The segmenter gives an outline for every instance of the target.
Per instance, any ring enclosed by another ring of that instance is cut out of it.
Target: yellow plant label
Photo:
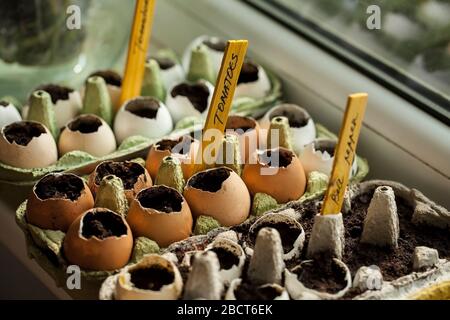
[[[141,88],[144,74],[145,63],[152,27],[155,4],[156,0],[137,0],[134,14],[134,18],[128,47],[128,51],[125,71],[121,91],[119,107],[126,101],[140,95]]]
[[[200,171],[205,168],[205,163],[213,163],[216,155],[212,152],[207,152],[211,144],[215,143],[219,143],[225,129],[229,113],[231,109],[234,93],[244,60],[248,45],[248,40],[229,40],[226,47],[222,61],[220,70],[217,78],[215,87],[203,130],[201,150],[194,164],[192,174]],[[219,136],[215,134],[220,132]]]
[[[337,214],[341,212],[345,191],[348,184],[349,176],[356,152],[357,144],[366,108],[368,96],[365,92],[349,95],[339,138],[334,155],[334,161],[330,179],[325,195],[321,213],[322,215],[331,214]]]

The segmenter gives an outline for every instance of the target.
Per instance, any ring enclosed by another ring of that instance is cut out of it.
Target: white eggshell
[[[333,166],[334,157],[326,151],[315,150],[314,143],[310,143],[302,150],[299,156],[299,159],[302,164],[306,174],[308,175],[311,171],[317,171],[325,174],[329,176],[331,175],[332,166]],[[352,165],[352,168],[350,172],[350,178],[357,172],[357,164],[355,159]]]
[[[113,131],[104,120],[94,115],[88,115],[98,118],[101,122],[101,126],[98,127],[97,131],[89,133],[83,133],[77,130],[72,131],[69,127],[71,121],[61,133],[58,143],[60,155],[63,155],[71,151],[80,150],[97,157],[101,157],[110,154],[116,150],[116,142]],[[88,116],[86,115],[82,115],[78,117]],[[72,122],[77,119],[76,117]]]
[[[268,111],[260,122],[261,128],[268,130],[270,126],[270,122],[273,117],[281,115],[282,111],[293,115],[293,117],[299,116],[303,117],[305,116],[310,117],[306,125],[302,127],[290,127],[291,141],[294,151],[297,155],[300,154],[305,146],[313,141],[316,137],[316,130],[314,122],[306,110],[299,106],[294,104],[281,104],[276,106]],[[265,144],[267,139],[262,139]]]
[[[230,269],[220,269],[219,273],[221,278],[224,283],[229,284],[233,280],[240,277],[242,272],[243,267],[245,262],[245,254],[241,246],[237,243],[231,240],[224,238],[216,238],[211,244],[207,246],[206,250],[211,250],[215,248],[222,248],[233,253],[236,257],[237,256],[239,261],[237,265],[233,265]]]
[[[183,54],[182,59],[182,66],[186,73],[188,72],[189,68],[192,49],[201,44],[206,40],[210,39],[211,41],[220,40],[219,38],[204,35],[198,37],[191,42],[186,48]],[[210,47],[206,46],[207,50],[210,60],[212,66],[215,74],[218,74],[223,56],[223,52],[211,49]]]
[[[125,267],[117,276],[116,289],[115,298],[119,300],[176,300],[181,295],[183,284],[181,276],[178,269],[172,261],[155,254],[149,254],[143,258],[140,262],[129,267]],[[160,265],[164,268],[169,268],[173,270],[174,280],[172,283],[162,286],[160,290],[148,290],[137,288],[133,285],[130,279],[131,277],[129,271],[134,268],[146,267],[150,265]]]
[[[79,92],[75,90],[69,93],[69,98],[66,100],[58,100],[54,105],[54,110],[56,121],[57,128],[61,128],[65,126],[68,122],[74,118],[81,112],[82,106],[82,101],[81,96]]]
[[[235,294],[235,290],[239,287],[242,282],[242,278],[237,278],[239,279],[234,279],[231,283],[227,291],[225,296],[225,300],[237,300]],[[266,284],[261,286],[261,287],[268,286],[274,286],[278,288],[281,292],[279,296],[275,297],[274,300],[289,300],[289,295],[286,289],[276,284]]]
[[[37,137],[33,137],[29,143],[25,146],[20,145],[15,142],[10,143],[5,136],[4,131],[7,126],[4,126],[1,131],[0,140],[0,161],[9,165],[21,168],[39,168],[46,167],[56,162],[58,157],[56,144],[51,134],[47,128],[41,124],[40,124],[46,131]],[[23,123],[38,123],[31,121],[23,121]]]
[[[165,70],[161,69],[161,75],[165,88],[171,88],[176,84],[182,82],[185,78],[185,73],[183,69],[179,63],[176,64],[170,68],[166,69]]]
[[[212,96],[214,89],[214,87],[210,82],[201,80],[200,82],[204,83],[209,89],[209,94],[207,102],[208,107],[201,113],[195,108],[189,99],[185,96],[179,95],[172,98],[171,91],[175,86],[172,87],[167,93],[166,101],[166,105],[173,119],[174,123],[176,123],[182,119],[186,117],[193,116],[197,117],[202,116],[206,116],[211,102]]]
[[[0,106],[0,129],[7,125],[17,121],[21,121],[22,119],[19,112],[14,106],[13,104],[9,103],[5,106],[4,107],[1,103]]]
[[[258,72],[258,80],[254,82],[240,83],[236,88],[234,96],[234,99],[241,97],[249,97],[257,99],[265,97],[271,88],[271,84],[269,79],[264,69],[259,65],[257,66]]]
[[[122,106],[117,113],[114,124],[114,132],[119,144],[125,139],[130,136],[139,135],[150,138],[158,138],[168,134],[172,131],[173,125],[172,118],[166,106],[161,102],[159,102],[159,107],[155,118],[153,119],[138,116],[125,109],[126,105],[130,101],[126,101]]]

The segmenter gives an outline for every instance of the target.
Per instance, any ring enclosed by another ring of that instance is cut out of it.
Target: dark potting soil
[[[203,41],[203,44],[212,49],[216,51],[224,52],[226,47],[226,42],[221,40],[216,41],[212,41],[209,39],[207,39]]]
[[[150,119],[155,119],[157,115],[158,110],[160,106],[159,102],[155,99],[150,97],[146,97],[144,98],[139,98],[129,101],[125,107],[125,109],[131,113],[136,115],[140,117],[144,117]]]
[[[127,229],[121,217],[117,214],[111,211],[106,209],[100,210],[93,210],[87,213],[86,214],[83,219],[82,234],[85,238],[89,238],[94,236],[100,239],[104,239],[108,237],[114,236],[119,237],[127,234]]]
[[[287,118],[289,122],[289,126],[293,128],[300,128],[306,126],[310,118],[310,117],[306,116],[293,114],[290,112],[286,110],[282,110],[280,111],[276,111],[272,112],[270,121],[271,120],[276,117],[281,116],[285,117]]]
[[[257,228],[255,228],[253,234],[250,235],[252,243],[254,244],[258,233],[262,228],[267,227],[274,228],[279,232],[282,243],[284,253],[287,253],[293,249],[294,242],[296,241],[301,232],[295,225],[288,223],[280,222],[274,223],[266,222],[268,223],[263,223]]]
[[[35,189],[36,194],[41,200],[58,198],[59,199],[68,199],[73,201],[79,198],[84,188],[84,184],[81,178],[71,174],[62,174],[64,175],[56,174],[49,174],[44,177],[36,184]]]
[[[19,145],[26,146],[34,137],[38,137],[42,134],[46,133],[44,126],[40,124],[35,122],[22,121],[20,122],[16,122],[11,124],[4,127],[3,132],[5,136],[9,143],[13,143],[14,142]]]
[[[189,136],[183,136],[177,139],[164,139],[159,141],[156,145],[157,150],[164,151],[162,150],[167,150],[171,152],[171,153],[175,153],[184,155],[189,153],[191,144],[195,140]]]
[[[68,100],[69,98],[69,94],[74,91],[74,89],[58,85],[52,84],[47,84],[39,86],[35,89],[35,91],[40,90],[42,90],[48,93],[51,97],[51,99],[54,104],[59,100]]]
[[[290,150],[284,149],[275,149],[273,150],[267,150],[263,153],[265,154],[259,155],[259,157],[260,163],[268,165],[271,167],[287,167],[291,163],[294,156],[294,155]]]
[[[150,57],[153,59],[157,62],[161,70],[166,70],[172,68],[176,64],[174,60],[166,57]]]
[[[141,205],[145,208],[151,208],[166,213],[177,212],[181,211],[183,199],[181,195],[175,190],[171,188],[167,187],[163,185],[159,185],[144,190],[139,193],[137,199]]]
[[[281,289],[275,287],[270,285],[260,286],[259,287],[248,283],[242,283],[235,289],[234,293],[237,300],[260,300],[264,301],[273,300],[281,294]]]
[[[240,130],[236,133],[242,134],[240,133],[245,133],[251,130],[254,130],[256,125],[252,120],[246,117],[230,116],[228,119],[226,126],[226,130],[229,129],[236,130],[234,131]],[[243,132],[238,132],[241,131]]]
[[[90,74],[88,78],[95,76],[99,76],[99,77],[103,78],[107,85],[108,84],[114,86],[121,87],[122,81],[122,79],[120,75],[116,72],[112,70],[100,70]]]
[[[133,162],[104,162],[98,166],[96,170],[95,181],[95,185],[100,185],[101,181],[105,176],[110,175],[114,175],[120,178],[124,184],[124,188],[128,190],[133,188],[139,177],[145,173],[144,168],[140,164]],[[145,174],[143,179],[146,179]]]
[[[189,99],[189,100],[197,111],[198,110],[201,113],[207,109],[208,105],[208,98],[210,93],[208,87],[202,83],[190,84],[184,83],[180,83],[182,84],[177,85],[172,89],[171,94],[172,97],[175,97],[179,95],[184,96]]]
[[[345,288],[347,283],[345,280],[345,273],[334,261],[327,259],[320,259],[312,261],[311,263],[305,263],[300,267],[293,270],[301,282],[308,288],[323,292],[332,293],[336,293]]]
[[[450,233],[446,230],[424,225],[416,225],[411,222],[413,212],[413,208],[408,205],[405,200],[397,196],[396,201],[399,219],[400,229],[400,233],[397,249],[384,248],[372,245],[359,243],[363,228],[364,221],[371,198],[373,194],[373,190],[358,197],[351,202],[352,209],[350,213],[344,215],[345,237],[345,245],[343,261],[348,265],[353,277],[360,266],[365,266],[376,265],[380,268],[385,280],[390,281],[411,273],[414,249],[417,246],[427,246],[438,250],[440,258],[450,258]],[[298,221],[301,223],[306,235],[302,258],[306,260],[306,253],[315,215],[320,211],[320,204],[317,199],[304,202],[304,203],[293,207],[301,212],[302,216]]]
[[[157,291],[161,289],[164,285],[168,285],[174,281],[174,273],[167,269],[161,266],[156,265],[152,265],[144,268],[139,268],[130,270],[130,279],[133,284],[137,288],[145,290],[150,290]]]
[[[246,63],[245,61],[242,67],[241,72],[238,79],[238,84],[255,82],[259,79],[258,72],[258,68],[256,64],[247,61]]]
[[[90,115],[81,115],[67,125],[71,131],[78,131],[85,134],[90,133],[97,132],[99,128],[102,124],[101,120],[97,117]]]
[[[220,268],[226,270],[230,269],[231,268],[236,265],[236,267],[239,263],[239,259],[236,255],[222,247],[216,247],[211,249],[211,251],[215,252],[218,258],[220,264]]]
[[[6,107],[10,104],[8,102],[1,100],[0,101],[0,106],[5,107]]]
[[[191,187],[205,191],[212,192],[216,192],[220,190],[224,181],[230,176],[231,169],[223,168],[217,168],[209,170],[200,172],[189,179],[188,184]]]

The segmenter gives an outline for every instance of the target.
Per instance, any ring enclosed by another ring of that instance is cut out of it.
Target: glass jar
[[[124,55],[130,31],[134,9],[134,1],[112,0],[42,0],[38,1],[20,0],[0,2],[0,96],[13,96],[24,102],[29,94],[37,85],[45,83],[58,83],[73,87],[77,87],[93,70],[115,68]]]

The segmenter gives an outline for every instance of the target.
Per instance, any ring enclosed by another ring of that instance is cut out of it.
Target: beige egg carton
[[[325,282],[334,281],[339,284],[328,291],[319,288],[328,272],[327,268],[322,269],[323,260],[308,260],[305,256],[307,241],[310,235],[312,218],[319,210],[321,196],[305,202],[292,202],[282,208],[248,220],[239,226],[223,229],[214,229],[205,235],[195,236],[173,244],[161,252],[161,258],[172,265],[166,272],[181,272],[183,284],[177,279],[177,290],[172,290],[169,295],[161,295],[161,290],[173,286],[170,282],[160,285],[160,289],[144,290],[132,282],[133,272],[153,266],[151,255],[143,258],[143,262],[132,265],[107,278],[100,289],[100,299],[232,299],[271,299],[275,300],[298,299],[411,299],[424,296],[430,286],[444,284],[450,280],[450,267],[448,241],[450,234],[450,215],[448,210],[435,204],[418,191],[393,181],[374,180],[353,185],[350,191],[349,204],[345,217],[346,237],[357,238],[359,242],[370,227],[370,213],[380,200],[374,195],[381,188],[389,188],[393,191],[395,200],[398,204],[399,229],[403,234],[398,234],[398,247],[391,250],[371,242],[361,249],[368,252],[355,254],[368,260],[358,265],[349,252],[340,259],[329,259],[332,272]],[[398,265],[403,271],[396,275],[387,270],[396,266],[389,259],[395,260],[406,253],[408,257],[403,265]],[[352,214],[365,217],[357,224],[350,218]],[[375,231],[382,239],[384,231],[379,225]],[[124,285],[128,289],[126,294],[117,288]],[[355,250],[355,245],[350,244],[346,250]],[[382,259],[380,253],[389,256]],[[375,265],[380,261],[380,267]],[[439,247],[439,251],[432,246]]]

